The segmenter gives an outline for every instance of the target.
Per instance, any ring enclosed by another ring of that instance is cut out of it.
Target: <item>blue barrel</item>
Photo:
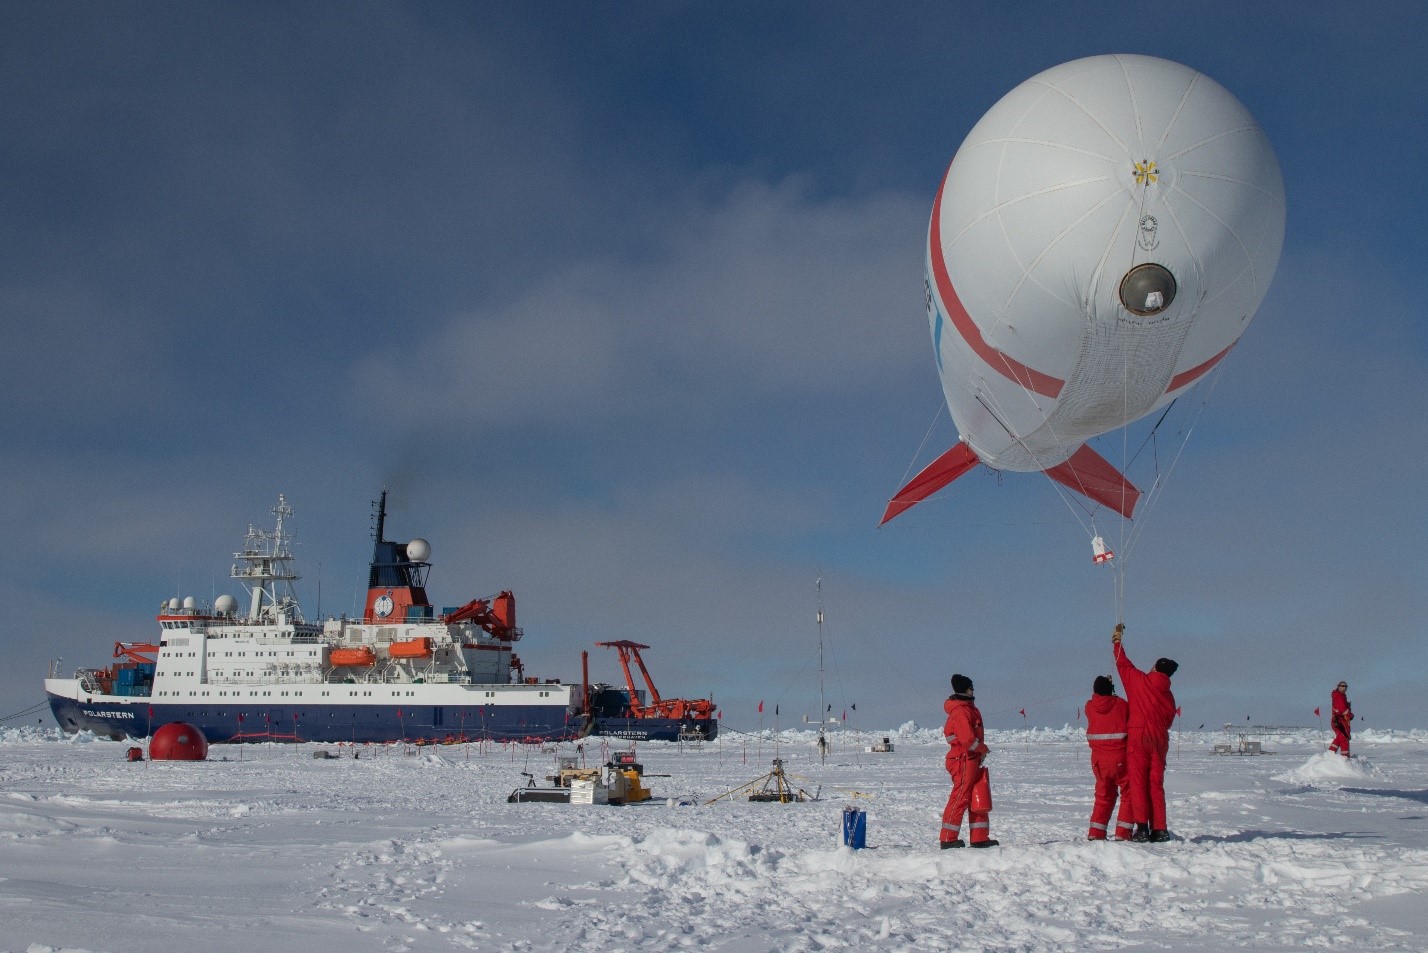
[[[866,813],[860,809],[850,807],[843,810],[843,843],[853,849],[863,849],[866,845]]]

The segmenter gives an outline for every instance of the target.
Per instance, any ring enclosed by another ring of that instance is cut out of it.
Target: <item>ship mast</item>
[[[292,569],[291,537],[284,532],[284,520],[294,512],[280,493],[277,504],[271,511],[276,519],[275,529],[271,532],[257,529],[250,524],[242,551],[234,554],[234,559],[241,561],[232,566],[231,577],[240,581],[250,595],[249,621],[257,622],[267,616],[276,621],[302,621],[293,584],[301,577]]]

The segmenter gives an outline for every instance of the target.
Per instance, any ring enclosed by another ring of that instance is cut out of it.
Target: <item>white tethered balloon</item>
[[[1129,518],[1140,495],[1137,489],[1084,441],[1129,423],[1173,400],[1214,367],[1237,342],[1263,299],[1280,257],[1286,220],[1283,185],[1276,157],[1260,126],[1236,98],[1212,79],[1182,64],[1142,55],[1099,55],[1062,64],[1029,79],[1000,99],[973,128],[954,157],[933,203],[926,257],[926,303],[939,374],[961,440],[905,486],[888,504],[885,522],[982,462],[996,470],[1039,471]]]

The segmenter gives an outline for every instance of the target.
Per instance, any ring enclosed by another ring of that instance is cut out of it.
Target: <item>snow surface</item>
[[[935,837],[947,786],[940,732],[907,725],[893,732],[838,733],[827,764],[820,764],[810,733],[783,732],[776,747],[794,781],[825,800],[784,805],[712,798],[769,772],[776,736],[733,734],[700,747],[646,742],[639,749],[655,800],[625,807],[506,803],[525,770],[541,778],[573,744],[547,749],[474,745],[448,747],[216,746],[205,763],[127,763],[124,744],[27,729],[0,731],[0,948],[11,953],[69,951],[491,951],[1193,950],[1338,948],[1423,951],[1428,942],[1428,731],[1381,733],[1356,738],[1354,763],[1323,753],[1326,738],[1308,729],[1265,737],[1263,756],[1214,755],[1211,745],[1237,739],[1218,733],[1185,733],[1172,743],[1168,785],[1173,843],[1150,845],[1085,842],[1092,787],[1087,749],[1078,728],[990,732],[996,850],[938,851]],[[855,852],[840,843],[842,810],[852,802],[868,811],[868,848]],[[590,739],[584,754],[592,763],[628,746]],[[897,747],[890,755],[865,750],[886,734]],[[340,759],[316,760],[313,751],[341,752]]]

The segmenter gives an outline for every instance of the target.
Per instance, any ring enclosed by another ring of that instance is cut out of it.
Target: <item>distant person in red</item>
[[[1350,758],[1351,721],[1354,717],[1347,695],[1347,683],[1341,681],[1331,695],[1331,725],[1335,734],[1329,750]]]
[[[1167,826],[1164,775],[1169,743],[1169,730],[1175,716],[1176,703],[1171,690],[1170,679],[1178,668],[1177,662],[1161,657],[1148,672],[1139,671],[1128,658],[1122,646],[1124,627],[1122,623],[1116,625],[1112,638],[1113,653],[1129,706],[1127,762],[1132,819],[1136,825],[1132,840],[1157,842],[1168,841],[1171,836]]]
[[[1087,719],[1087,738],[1091,751],[1091,762],[1095,779],[1095,799],[1089,827],[1088,840],[1106,840],[1112,813],[1119,797],[1120,804],[1114,835],[1117,840],[1132,840],[1134,824],[1131,813],[1127,764],[1127,746],[1129,709],[1126,701],[1115,695],[1114,684],[1109,676],[1096,676],[1093,685],[1093,694],[1085,707]]]
[[[979,783],[986,784],[982,762],[989,750],[985,743],[982,717],[975,704],[973,680],[961,674],[954,674],[951,679],[953,694],[943,703],[946,716],[944,735],[950,747],[944,762],[951,778],[952,787],[943,815],[939,841],[941,849],[964,847],[960,832],[963,815],[968,814],[970,846],[976,848],[996,847],[999,842],[989,837],[989,813],[973,808],[973,790]]]

